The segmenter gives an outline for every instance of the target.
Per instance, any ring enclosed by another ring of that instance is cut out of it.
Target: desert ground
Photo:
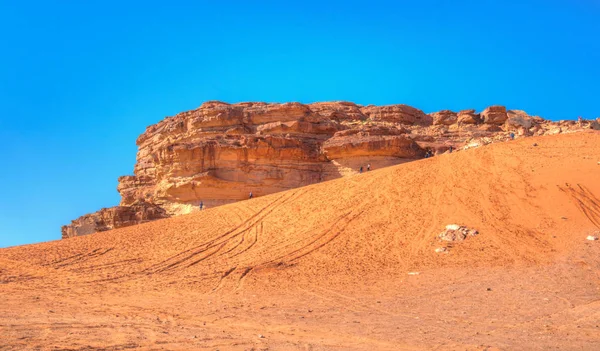
[[[519,350],[600,350],[600,241],[587,240],[600,235],[600,133],[592,131],[521,139],[438,156],[176,217],[86,236],[0,250],[0,350]],[[448,224],[457,224],[479,231],[461,241],[443,241],[438,236]]]

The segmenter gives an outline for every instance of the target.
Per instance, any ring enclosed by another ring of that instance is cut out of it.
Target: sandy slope
[[[327,349],[503,349],[597,349],[600,339],[599,243],[585,240],[586,236],[600,231],[600,134],[592,132],[524,139],[440,156],[203,211],[198,213],[66,240],[0,250],[0,343],[4,348],[127,349]],[[455,223],[478,229],[481,235],[447,246],[436,238],[445,225]],[[439,246],[450,247],[447,255],[433,252]]]

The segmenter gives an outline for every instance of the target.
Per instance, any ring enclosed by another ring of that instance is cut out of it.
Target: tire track
[[[559,190],[568,195],[574,201],[576,205],[579,209],[588,219],[593,224],[600,229],[600,200],[593,195],[590,190],[583,186],[579,184],[577,184],[578,189],[573,188],[569,183],[566,183],[564,187],[558,186]]]
[[[130,259],[127,259],[105,264],[88,266],[70,270],[76,272],[80,271],[93,270],[109,268],[113,268],[123,266],[129,265],[133,263],[138,263],[142,262],[142,259],[138,258],[134,258]]]
[[[243,236],[242,234],[241,240],[235,245],[230,249],[226,251],[221,253],[218,255],[219,257],[227,254],[234,250],[244,243],[245,239],[246,236],[244,235],[246,234],[245,231]]]
[[[256,226],[257,230],[256,229],[255,234],[253,242],[248,246],[242,250],[238,252],[232,256],[229,257],[230,259],[238,256],[246,252],[252,248],[258,241],[258,229]],[[262,236],[263,230],[263,222],[261,222],[260,227],[260,232]]]
[[[49,264],[50,265],[57,269],[72,265],[77,263],[91,259],[97,258],[113,250],[113,248],[109,248],[103,251],[101,247],[91,251],[86,254],[81,254],[75,255],[65,259]]]
[[[242,229],[245,225],[247,225],[253,220],[261,215],[265,210],[277,206],[277,202],[285,196],[281,196],[272,203],[264,207],[241,224],[223,234],[218,237],[200,245],[182,252],[165,260],[162,262],[151,267],[145,270],[150,270],[154,269],[154,273],[164,271],[168,269],[175,268],[186,261],[212,248],[230,240],[249,230],[257,222],[249,224],[249,227]],[[191,252],[191,254],[180,259],[177,259],[184,255]],[[235,232],[241,229],[243,231],[237,233]],[[175,260],[172,264],[167,262]],[[271,212],[269,210],[265,215]],[[284,204],[284,201],[280,202]]]
[[[183,261],[195,255],[203,252],[202,248],[208,249],[212,243],[229,235],[233,233],[241,228],[248,223],[257,216],[261,214],[261,213],[271,205],[267,205],[237,226],[218,237],[192,248],[185,250],[174,256],[168,258],[163,261],[148,268],[144,271],[153,270],[155,267],[157,271],[161,265],[167,265],[169,261],[174,260],[188,253],[193,252],[191,255],[183,259]],[[274,203],[281,199],[283,196],[275,200]]]
[[[84,253],[80,253],[72,256],[52,262],[40,265],[43,266],[50,266],[59,263],[67,261],[71,259],[73,259],[81,256],[85,254]]]
[[[237,267],[233,267],[223,273],[216,287],[212,289],[212,292],[219,290],[222,286],[225,279],[237,269]]]
[[[221,249],[226,246],[227,242],[225,242],[215,250],[207,255],[197,260],[192,262],[186,266],[186,268],[189,267],[193,266],[207,259],[212,256],[213,256],[219,252],[220,252]]]
[[[238,280],[238,284],[237,285],[236,290],[239,290],[243,285],[245,279],[248,275],[254,268],[255,267],[247,267],[243,272]]]
[[[276,258],[260,264],[259,266],[263,267],[275,263],[283,263],[290,264],[297,260],[314,252],[325,246],[334,240],[340,235],[341,235],[347,226],[354,220],[362,214],[366,210],[364,210],[352,216],[351,217],[352,211],[348,212],[341,216],[331,225],[321,233],[315,236],[311,237],[312,241],[300,248],[280,256]],[[337,230],[333,231],[338,225],[345,221]]]
[[[209,250],[217,247],[217,249],[201,259],[195,261],[191,264],[186,265],[186,267],[192,266],[216,254],[227,245],[229,241],[236,238],[250,230],[281,205],[304,194],[307,190],[299,190],[288,195],[285,194],[279,197],[274,201],[264,207],[241,224],[214,239],[193,248],[184,251],[144,270],[144,272],[151,274],[179,268],[184,265],[187,261],[191,260]]]

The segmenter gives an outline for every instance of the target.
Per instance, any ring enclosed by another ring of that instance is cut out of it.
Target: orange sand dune
[[[207,349],[272,350],[421,349],[597,349],[600,315],[600,242],[585,240],[600,230],[600,133],[588,132],[516,140],[400,165],[182,216],[88,236],[0,250],[0,349]],[[447,224],[461,224],[478,230],[480,234],[461,242],[443,243],[437,237]],[[439,246],[449,249],[444,253],[434,252]]]

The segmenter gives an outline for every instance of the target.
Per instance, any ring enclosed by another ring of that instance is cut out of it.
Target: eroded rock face
[[[374,106],[371,105],[360,109],[362,110],[360,111],[368,118],[374,121],[378,121],[405,124],[417,124],[426,125],[431,124],[431,118],[422,111],[412,107],[405,105]]]
[[[405,135],[374,135],[368,132],[359,132],[355,134],[349,134],[337,133],[323,144],[323,152],[326,157],[333,160],[361,156],[367,157],[386,156],[410,159],[414,159],[419,158],[424,155],[424,150],[412,139]]]
[[[447,152],[451,147],[457,151],[509,139],[509,133],[515,133],[519,136],[540,135],[567,132],[596,126],[598,121],[565,121],[553,123],[517,110],[508,111],[502,106],[491,106],[479,114],[474,110],[464,110],[457,113],[448,110],[427,114],[420,110],[406,105],[362,106],[349,102],[326,102],[310,104],[293,103],[275,104],[252,102],[232,104],[210,100],[194,110],[180,113],[149,127],[137,138],[138,152],[133,175],[120,177],[117,189],[121,195],[120,206],[102,210],[79,218],[63,228],[63,238],[122,227],[147,221],[196,211],[201,201],[208,208],[236,201],[247,199],[249,193],[260,196],[358,173],[359,167],[368,164],[374,169],[422,158],[428,149],[435,154]]]
[[[492,124],[501,125],[506,121],[508,117],[506,109],[504,106],[490,106],[481,113],[481,117],[486,124]]]
[[[480,115],[476,113],[477,112],[473,109],[469,109],[471,110],[463,110],[459,112],[457,118],[457,122],[460,124],[475,124],[481,122],[480,117]]]
[[[456,113],[449,110],[445,110],[441,111],[430,114],[432,116],[434,125],[451,125],[457,123],[458,117]]]
[[[66,225],[61,228],[63,239],[97,232],[110,230],[168,217],[164,209],[151,203],[141,201],[128,206],[118,206],[110,208],[106,208],[94,213],[83,216],[75,220],[71,224]]]
[[[528,115],[524,111],[518,110],[511,110],[506,113],[508,117],[506,121],[507,126],[515,128],[519,128],[528,129],[533,125],[533,121],[534,117]]]

